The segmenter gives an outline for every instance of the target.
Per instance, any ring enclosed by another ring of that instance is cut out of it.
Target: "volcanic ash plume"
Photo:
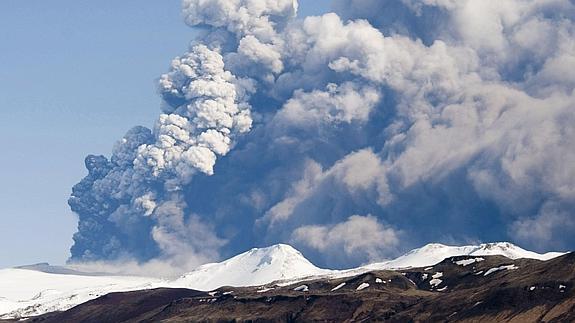
[[[110,158],[91,155],[85,160],[89,175],[74,187],[69,203],[80,219],[71,261],[133,260],[140,262],[164,262],[182,269],[249,249],[281,242],[292,243],[320,266],[346,267],[394,256],[401,252],[428,242],[462,243],[472,241],[512,240],[534,249],[574,248],[575,166],[575,76],[567,71],[575,70],[575,4],[569,0],[537,1],[508,0],[504,5],[478,0],[453,1],[411,0],[360,1],[333,0],[334,13],[311,17],[297,17],[297,0],[183,0],[184,22],[202,31],[187,53],[175,59],[168,73],[160,77],[158,89],[163,101],[154,130],[136,126],[116,145]]]

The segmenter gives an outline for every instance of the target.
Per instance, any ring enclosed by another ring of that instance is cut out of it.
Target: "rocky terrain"
[[[87,302],[63,312],[50,313],[29,319],[28,322],[213,322],[231,321],[270,322],[350,322],[373,321],[408,322],[575,322],[575,252],[546,261],[531,259],[512,259],[501,256],[460,256],[450,257],[433,266],[400,270],[376,270],[343,277],[320,277],[292,283],[273,283],[257,287],[223,287],[210,292],[204,292],[187,289],[170,289],[166,288],[109,294]]]

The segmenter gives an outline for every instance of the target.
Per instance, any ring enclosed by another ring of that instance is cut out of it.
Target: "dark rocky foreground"
[[[110,294],[77,306],[65,312],[49,314],[28,320],[30,322],[223,322],[231,321],[268,322],[351,322],[374,321],[409,322],[575,322],[575,252],[546,262],[525,259],[513,260],[498,256],[482,257],[484,261],[474,262],[467,256],[449,258],[433,267],[398,271],[377,271],[346,278],[313,280],[280,287],[273,285],[254,288],[223,288],[211,293],[182,289],[162,289]],[[466,267],[461,260],[468,260]]]

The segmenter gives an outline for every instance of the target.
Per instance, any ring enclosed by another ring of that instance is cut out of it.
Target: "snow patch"
[[[442,280],[439,278],[443,277],[443,273],[441,272],[436,272],[432,277],[432,278],[429,283],[432,288],[436,288],[438,286],[442,283]]]
[[[309,287],[306,285],[303,285],[299,286],[295,288],[294,287],[294,291],[303,292],[307,292],[309,291]]]
[[[346,285],[346,283],[344,282],[331,289],[332,293],[334,291],[336,291],[340,289]]]
[[[370,286],[369,283],[363,283],[359,285],[356,289],[358,291],[360,291],[369,287]]]
[[[464,267],[474,263],[483,261],[486,259],[482,258],[472,258],[470,259],[460,260],[455,262],[456,264],[460,266],[464,266]]]
[[[485,272],[484,276],[487,276],[495,272],[501,271],[504,270],[513,270],[518,269],[518,267],[514,265],[504,265],[506,266],[495,267],[490,269],[486,272]]]

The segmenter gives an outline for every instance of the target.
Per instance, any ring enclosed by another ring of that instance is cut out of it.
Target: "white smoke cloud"
[[[280,54],[273,45],[261,43],[257,38],[251,35],[248,35],[240,40],[237,53],[233,58],[238,62],[235,64],[241,64],[247,61],[254,64],[263,66],[267,71],[277,74],[281,72],[284,68],[283,62]]]
[[[311,124],[325,124],[345,122],[350,123],[353,121],[367,121],[371,111],[380,99],[380,94],[375,88],[367,86],[363,88],[358,89],[356,84],[349,82],[339,86],[335,84],[328,84],[327,89],[323,91],[316,90],[311,92],[296,91],[293,96],[276,115],[276,121],[279,123],[293,124],[294,126],[307,127]]]
[[[173,105],[165,108],[169,114],[161,114],[155,129],[156,143],[139,147],[134,169],[144,173],[150,173],[156,177],[164,176],[176,177],[183,183],[188,182],[197,170],[212,176],[217,155],[226,155],[231,148],[233,136],[251,130],[251,121],[247,93],[254,88],[243,88],[231,73],[224,69],[223,57],[216,51],[197,44],[185,57],[174,60],[171,72],[163,76],[160,81],[160,91],[166,95],[181,98],[185,103],[178,106]]]
[[[293,17],[297,14],[298,4],[298,0],[217,0],[213,1],[197,0],[183,0],[183,12],[186,23],[191,26],[202,25],[208,25],[213,27],[224,28],[233,33],[240,35],[254,35],[259,38],[269,40],[275,36],[276,32],[274,27],[278,23],[280,23],[287,18]]]

